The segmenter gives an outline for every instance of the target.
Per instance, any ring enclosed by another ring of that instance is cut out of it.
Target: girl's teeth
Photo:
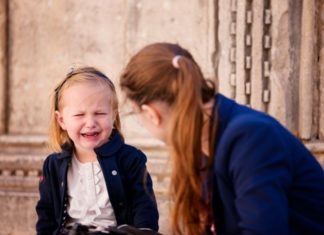
[[[99,134],[97,133],[86,133],[81,135],[85,136],[97,136]]]

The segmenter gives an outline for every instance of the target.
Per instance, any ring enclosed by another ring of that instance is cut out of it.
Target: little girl
[[[99,71],[91,67],[84,67],[71,71],[54,91],[52,106],[50,137],[50,143],[55,152],[47,157],[43,166],[43,174],[39,184],[40,198],[36,207],[38,218],[36,226],[37,234],[61,234],[67,226],[77,223],[94,227],[98,232],[109,226],[127,224],[144,229],[158,230],[158,212],[150,176],[146,170],[146,156],[136,148],[125,144],[120,129],[120,121],[118,113],[118,103],[115,88],[111,80]]]

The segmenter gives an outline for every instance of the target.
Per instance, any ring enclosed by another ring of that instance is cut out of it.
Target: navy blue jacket
[[[213,208],[218,235],[324,235],[324,174],[323,170],[316,160],[300,141],[273,118],[265,114],[240,105],[221,95],[217,95],[215,106],[218,123],[217,140],[214,167]]]
[[[99,162],[103,172],[108,192],[116,218],[118,225],[123,224],[128,224],[137,227],[141,227],[150,228],[156,231],[158,230],[158,212],[153,190],[151,178],[146,169],[146,157],[142,152],[135,148],[125,144],[119,134],[115,133],[109,142],[95,150]],[[43,170],[43,176],[39,185],[40,197],[36,207],[38,218],[36,226],[37,234],[57,234],[64,227],[67,217],[67,211],[66,209],[68,200],[67,195],[67,173],[72,157],[72,148],[66,148],[60,153],[55,153],[48,156],[44,163]]]

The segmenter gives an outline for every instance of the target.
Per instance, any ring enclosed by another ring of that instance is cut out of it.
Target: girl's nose
[[[87,117],[86,122],[86,126],[87,128],[91,128],[95,127],[96,123],[96,121],[94,117]]]

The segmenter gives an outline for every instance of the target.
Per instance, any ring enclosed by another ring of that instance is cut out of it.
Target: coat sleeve
[[[56,228],[56,224],[55,221],[53,204],[51,190],[51,182],[49,168],[49,156],[45,161],[43,165],[43,170],[41,178],[40,176],[39,188],[39,192],[40,196],[39,201],[38,201],[36,206],[36,210],[38,217],[36,225],[36,231],[38,235],[45,235],[52,234]]]
[[[127,186],[128,195],[130,202],[131,213],[133,222],[135,227],[142,228],[149,228],[153,230],[158,231],[158,220],[159,216],[153,188],[152,180],[147,170],[146,165],[146,157],[141,151],[137,150],[134,155],[131,156],[131,160],[128,161],[127,168],[128,179]]]
[[[289,162],[291,153],[289,149],[293,147],[289,143],[290,134],[274,120],[254,120],[249,118],[236,123],[232,127],[232,135],[231,140],[228,145],[229,156],[228,169],[235,195],[235,200],[234,205],[238,215],[238,225],[241,235],[271,235],[276,234],[289,235],[288,220],[288,189],[292,179],[292,168]]]

